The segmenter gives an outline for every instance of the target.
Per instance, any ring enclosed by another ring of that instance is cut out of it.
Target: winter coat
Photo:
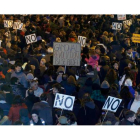
[[[11,105],[7,103],[5,102],[7,101],[1,100],[0,101],[0,107],[4,112],[4,116],[8,116],[10,108],[11,108]]]
[[[12,123],[13,123],[20,119],[20,114],[19,113],[20,109],[25,108],[26,110],[27,106],[24,104],[20,105],[12,105],[12,107],[10,109],[8,117],[10,118],[8,119],[12,121]]]
[[[20,83],[26,88],[28,87],[28,84],[27,79],[25,74],[21,71],[22,72],[17,72],[19,73],[15,72],[11,74],[11,79],[13,77],[17,77],[18,78]]]
[[[41,102],[35,103],[32,109],[38,110],[39,114],[40,117],[44,120],[46,125],[52,125],[53,124],[52,111],[51,107],[49,106],[48,102],[42,101]]]
[[[89,59],[85,58],[85,62],[86,61],[88,65],[91,65],[94,69],[95,64],[97,68],[97,71],[100,71],[100,68],[98,66],[98,61],[100,58],[101,57],[97,54],[95,55],[90,57]]]

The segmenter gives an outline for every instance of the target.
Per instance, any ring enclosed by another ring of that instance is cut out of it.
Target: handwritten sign
[[[80,43],[74,43],[62,42],[64,43],[60,42],[62,43],[58,42],[54,42],[53,47],[53,65],[58,65],[73,66],[80,66],[81,54],[81,47]]]
[[[13,20],[4,20],[4,27],[9,28],[13,27]]]
[[[122,28],[122,23],[113,22],[112,25],[112,29],[115,30],[121,30]]]
[[[28,44],[32,43],[37,42],[36,34],[33,34],[25,36],[26,42]]]
[[[130,26],[132,25],[132,19],[128,20],[123,21],[123,24],[127,24],[125,25]]]
[[[126,15],[117,15],[118,20],[126,20]]]
[[[136,43],[140,43],[140,34],[133,34],[132,41],[132,42]]]
[[[81,47],[85,47],[86,41],[86,37],[82,36],[78,36],[78,43],[82,44],[81,45]]]

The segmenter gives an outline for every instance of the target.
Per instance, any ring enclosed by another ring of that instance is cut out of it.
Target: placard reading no
[[[121,30],[122,28],[122,23],[113,22],[112,25],[112,29],[115,30]]]

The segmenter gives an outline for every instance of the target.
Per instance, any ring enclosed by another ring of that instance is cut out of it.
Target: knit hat
[[[59,66],[59,68],[57,70],[58,74],[60,72],[64,72],[65,70],[65,68],[61,66]]]
[[[32,73],[28,73],[27,76],[27,80],[33,80],[34,78],[33,74]]]
[[[104,80],[101,85],[101,88],[105,89],[110,88],[110,86],[108,82]]]
[[[59,123],[62,124],[67,124],[68,122],[66,121],[68,121],[66,117],[64,116],[60,116],[58,119]]]
[[[127,86],[132,86],[132,82],[131,79],[128,79],[126,80],[124,85]]]

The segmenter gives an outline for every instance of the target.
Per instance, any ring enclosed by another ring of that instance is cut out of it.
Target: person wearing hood
[[[22,65],[19,63],[17,63],[15,67],[15,72],[11,74],[11,79],[13,77],[17,77],[18,78],[20,83],[26,88],[28,87],[28,84],[26,76],[23,72],[22,69]]]
[[[81,103],[81,107],[78,114],[77,119],[77,124],[80,125],[95,125],[97,123],[100,116],[100,112],[98,108],[95,104],[93,100],[91,99],[89,94],[87,93],[85,93],[82,99]]]

